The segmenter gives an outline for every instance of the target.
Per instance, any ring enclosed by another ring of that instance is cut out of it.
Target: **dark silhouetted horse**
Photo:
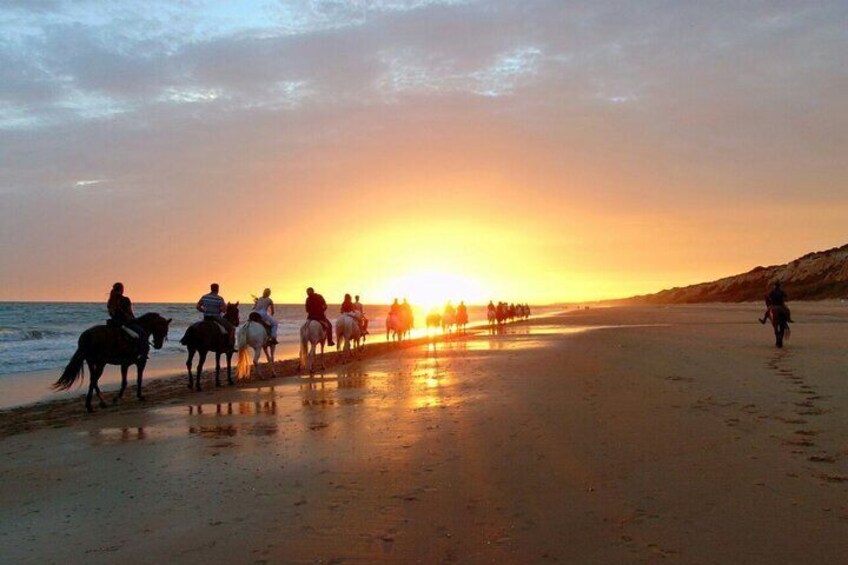
[[[791,332],[788,323],[789,315],[785,306],[770,306],[768,316],[771,321],[774,330],[776,342],[776,347],[781,348],[783,347],[784,338],[790,338]]]
[[[54,383],[53,388],[59,390],[67,390],[79,379],[84,377],[84,363],[88,364],[90,375],[90,381],[85,403],[87,411],[92,412],[92,395],[96,391],[99,401],[100,408],[107,407],[97,383],[107,364],[121,365],[122,383],[114,402],[121,398],[127,386],[127,373],[131,365],[137,365],[137,398],[143,401],[142,390],[143,373],[147,359],[140,359],[138,340],[128,335],[122,327],[107,325],[98,325],[84,331],[78,341],[78,348],[59,379]],[[166,338],[171,319],[166,319],[156,313],[149,313],[136,318],[136,322],[153,338],[154,349],[161,349]]]
[[[180,343],[186,346],[188,350],[186,365],[188,373],[188,388],[193,390],[196,379],[196,391],[202,390],[201,379],[204,363],[208,352],[215,352],[216,370],[215,378],[216,386],[221,386],[220,379],[220,369],[221,355],[226,354],[228,384],[233,385],[232,372],[232,358],[235,344],[231,336],[224,332],[221,325],[211,320],[204,320],[194,324],[188,328]],[[228,303],[224,316],[234,327],[239,325],[238,302],[234,304]],[[199,355],[195,379],[192,373],[192,363],[196,351]]]

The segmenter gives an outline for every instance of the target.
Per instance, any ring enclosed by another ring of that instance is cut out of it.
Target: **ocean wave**
[[[0,342],[17,342],[50,339],[60,337],[65,337],[69,334],[65,332],[49,330],[33,329],[26,330],[15,328],[0,328]]]

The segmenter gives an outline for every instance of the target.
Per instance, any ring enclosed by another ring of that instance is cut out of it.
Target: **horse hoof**
[[[194,386],[193,387],[193,383],[189,383],[188,385],[188,389],[191,390],[193,390]]]
[[[142,395],[138,395],[137,398],[137,400],[142,402],[146,401],[146,397],[145,397]]]
[[[87,405],[86,408],[87,412],[89,413],[93,413],[94,411],[92,407]]]
[[[235,384],[235,383],[232,379],[228,380],[228,386],[234,386]]]

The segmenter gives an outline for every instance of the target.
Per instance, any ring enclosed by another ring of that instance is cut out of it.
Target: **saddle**
[[[255,322],[261,324],[265,329],[270,338],[271,332],[271,325],[265,321],[263,317],[259,313],[255,312],[251,312],[248,317],[249,322]]]
[[[141,337],[139,334],[128,327],[113,319],[109,319],[106,323],[107,327],[121,330],[132,339],[137,340]]]
[[[229,334],[228,330],[227,329],[223,324],[218,321],[214,319],[206,319],[201,322],[201,323],[205,323],[210,322],[217,326],[220,331],[222,335],[228,336]]]

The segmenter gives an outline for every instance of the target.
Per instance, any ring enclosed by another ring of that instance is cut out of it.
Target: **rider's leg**
[[[765,324],[768,319],[769,315],[769,308],[767,308],[764,314],[763,318],[758,319],[758,320],[761,324]]]
[[[235,326],[228,320],[222,317],[219,320],[222,325],[227,329],[228,335],[230,339],[230,342],[234,348],[235,342]]]
[[[327,337],[327,346],[334,346],[335,344],[333,340],[333,327],[330,321],[325,316],[321,322],[324,327]]]
[[[150,344],[149,343],[149,337],[147,333],[139,324],[132,322],[125,324],[128,328],[139,335],[138,342],[138,346],[139,350],[138,355],[138,359],[147,359],[149,355]]]

